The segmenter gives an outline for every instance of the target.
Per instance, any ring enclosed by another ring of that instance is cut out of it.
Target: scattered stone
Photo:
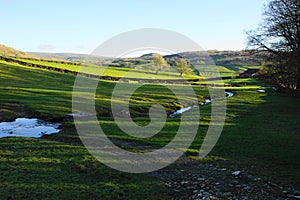
[[[273,200],[299,199],[300,195],[296,192],[296,188],[293,189],[288,186],[282,187],[282,185],[273,181],[267,177],[259,178],[258,174],[247,174],[247,168],[242,168],[238,164],[232,163],[225,168],[220,167],[218,162],[201,162],[192,160],[185,156],[183,156],[171,165],[158,171],[151,172],[152,175],[160,178],[165,184],[166,189],[170,189],[172,192],[172,199],[177,200],[185,199],[198,200],[206,199],[208,200],[217,199],[215,200],[224,199],[229,199],[234,200],[238,199],[249,200],[256,199]],[[233,169],[241,169],[237,171],[230,171]],[[228,161],[222,161],[222,164]],[[281,192],[286,190],[286,193]]]
[[[227,192],[222,194],[224,195],[222,196],[227,197],[232,196],[232,193],[231,192]]]
[[[250,190],[251,188],[251,187],[246,185],[245,187],[244,185],[244,190]]]
[[[232,175],[237,176],[241,174],[241,171],[236,171],[232,173]]]
[[[300,199],[300,196],[288,195],[287,196],[287,197],[296,199]]]

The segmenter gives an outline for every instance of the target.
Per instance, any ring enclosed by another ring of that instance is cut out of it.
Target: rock
[[[236,171],[231,173],[233,174],[231,175],[237,176],[241,174],[241,171]]]
[[[299,199],[300,199],[300,196],[291,195],[287,195],[288,198]]]
[[[222,196],[227,197],[232,196],[232,193],[230,192],[225,192],[227,193],[223,193]]]
[[[249,186],[244,186],[244,188],[242,189],[246,190],[250,190],[252,188]]]

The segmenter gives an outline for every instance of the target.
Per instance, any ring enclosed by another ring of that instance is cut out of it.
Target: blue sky
[[[96,1],[88,0],[76,0],[72,1],[64,0],[0,0],[0,14],[1,20],[0,43],[24,51],[64,52],[89,53],[95,49],[101,43],[115,35],[128,31],[141,28],[161,28],[176,31],[187,36],[195,41],[206,50],[212,49],[225,50],[237,50],[244,49],[246,45],[246,36],[243,31],[256,28],[261,20],[263,5],[268,1],[264,0],[188,0],[182,1],[172,0],[100,0]]]

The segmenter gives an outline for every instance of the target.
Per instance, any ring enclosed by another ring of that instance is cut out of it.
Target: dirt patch
[[[296,187],[283,185],[274,182],[270,177],[266,177],[262,174],[253,174],[250,169],[253,165],[248,168],[244,168],[236,162],[223,160],[221,161],[201,161],[192,159],[184,155],[174,163],[167,167],[155,172],[150,173],[150,175],[157,177],[165,183],[165,187],[173,191],[173,199],[201,199],[205,200],[214,199],[260,199],[270,200],[279,199],[292,199],[296,196],[300,195],[300,191]],[[136,149],[136,151],[148,152],[158,148],[159,147],[151,147],[151,145],[126,140],[118,139],[112,139],[113,142],[122,147],[129,150]]]
[[[153,176],[157,176],[164,182],[166,187],[172,190],[174,195],[174,199],[206,199],[204,200],[213,199],[255,199],[259,200],[263,199],[267,200],[282,199],[290,199],[300,195],[300,193],[298,189],[291,186],[281,185],[272,181],[271,177],[266,177],[262,174],[251,174],[248,169],[242,168],[237,164],[231,161],[204,162],[193,160],[185,156],[183,156],[173,164],[161,170],[151,173]],[[225,163],[227,167],[223,167]]]

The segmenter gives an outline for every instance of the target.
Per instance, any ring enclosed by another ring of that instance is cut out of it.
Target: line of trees
[[[152,59],[152,63],[157,74],[165,69],[166,68],[171,66],[167,62],[162,55],[158,54],[153,54]],[[186,59],[182,58],[180,58],[175,64],[175,68],[179,73],[182,78],[183,74],[191,74],[193,70],[190,68],[190,64],[189,63]]]
[[[269,77],[273,82],[282,87],[292,90],[298,90],[300,83],[300,7],[300,0],[271,0],[265,7],[263,14],[263,21],[256,30],[249,31],[247,32],[248,38],[248,48],[255,50],[267,50],[273,55],[267,64],[265,69],[263,71],[265,77]]]

